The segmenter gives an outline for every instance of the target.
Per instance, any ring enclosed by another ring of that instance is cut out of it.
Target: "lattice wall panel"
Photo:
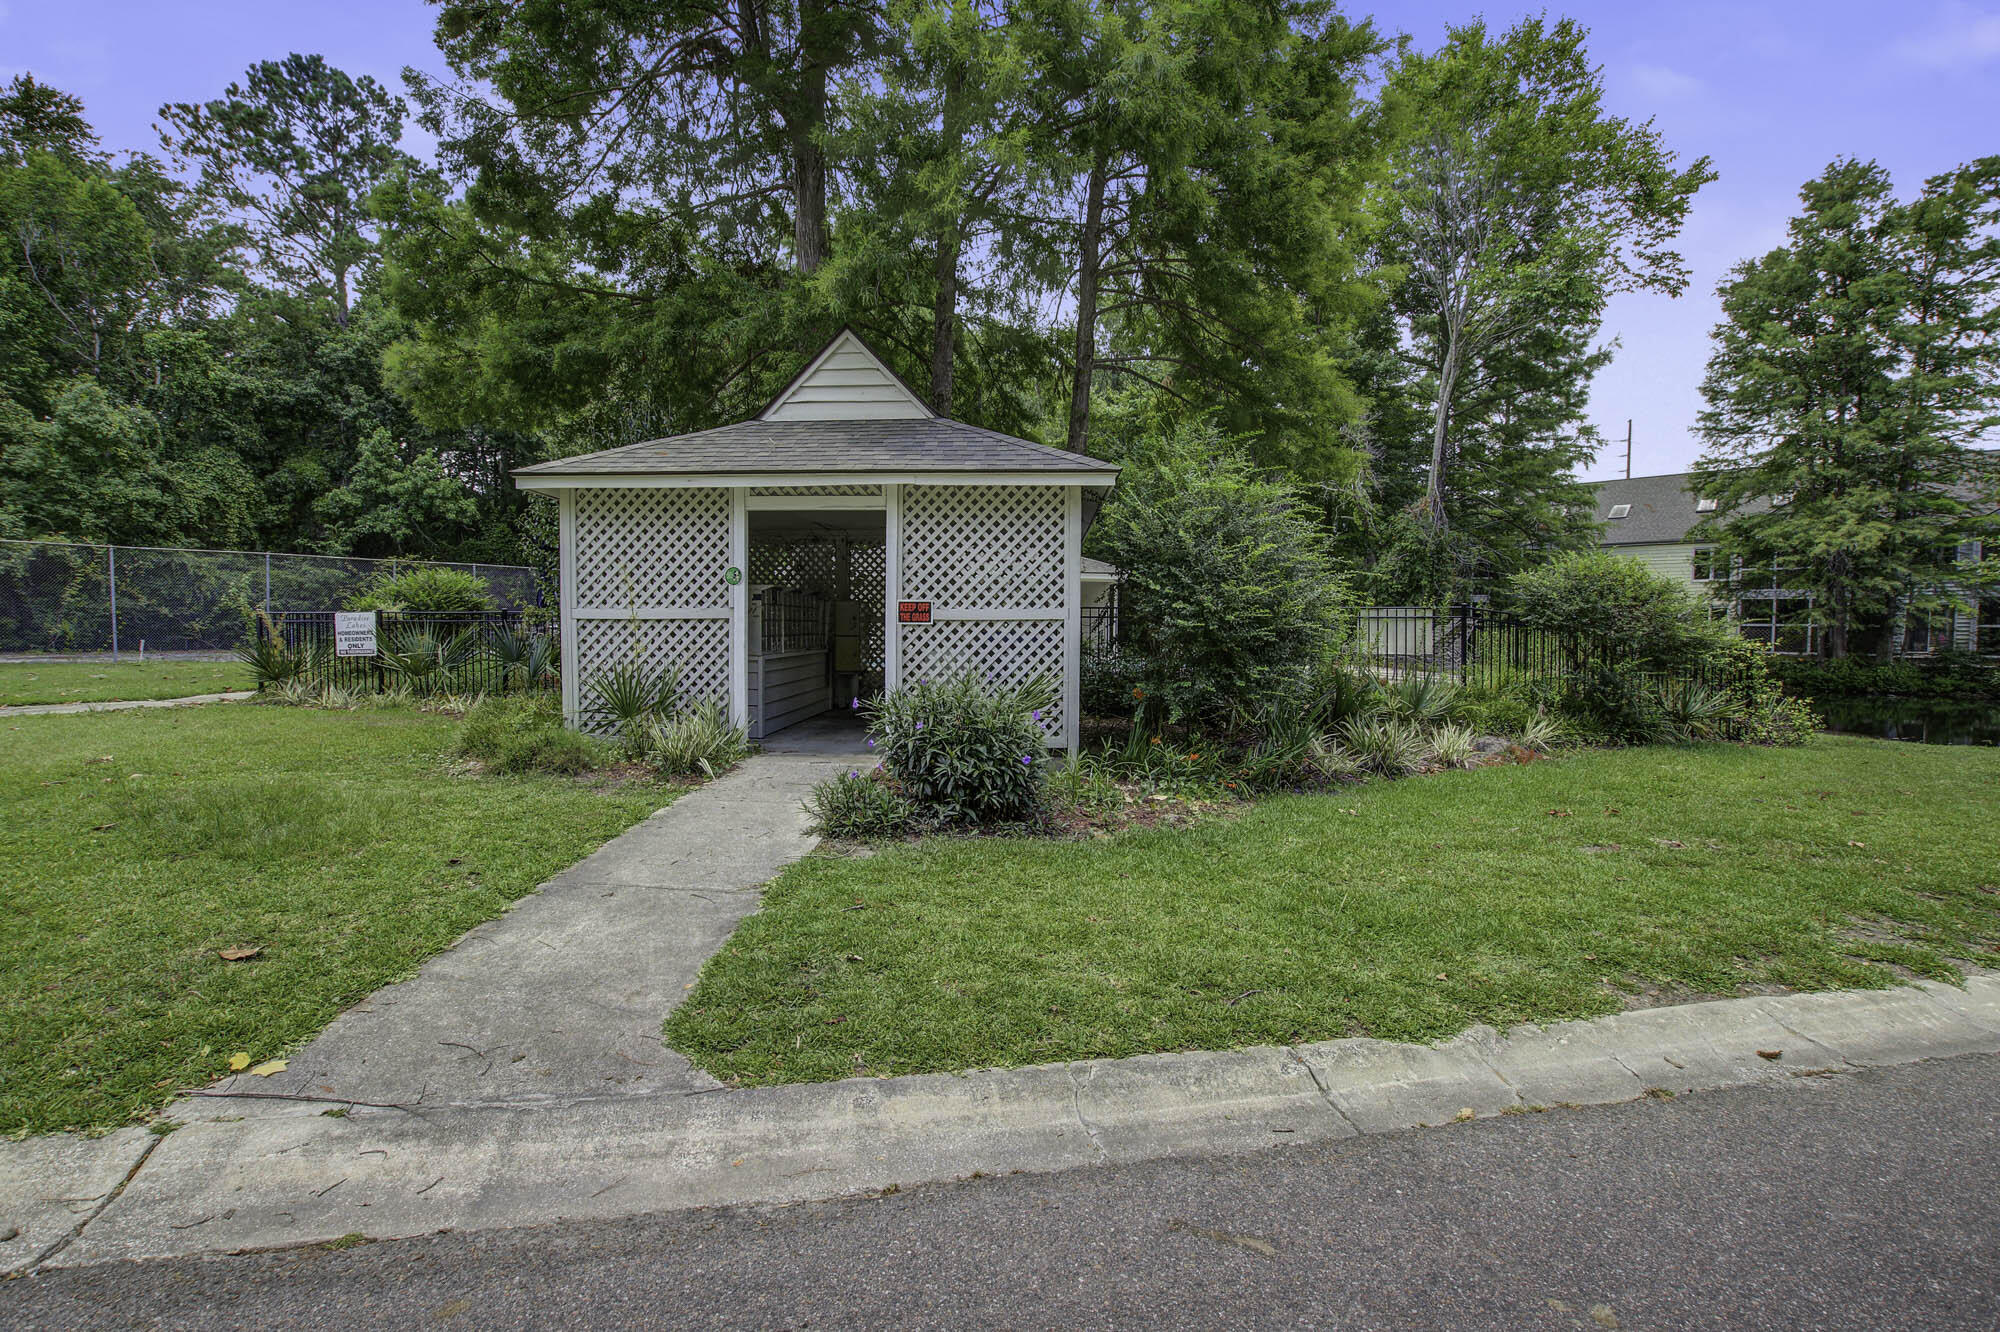
[[[722,488],[586,489],[577,494],[575,520],[576,590],[577,604],[587,607],[725,607],[729,593],[721,575],[729,563],[730,493]]]
[[[843,590],[839,585],[839,544],[831,540],[803,540],[790,542],[751,541],[749,552],[749,576],[752,584],[768,584],[811,592],[830,599],[845,599]]]
[[[1043,728],[1051,744],[1062,744],[1065,735],[1060,686],[1063,664],[1063,621],[945,621],[924,625],[905,625],[900,628],[902,680],[909,683],[975,671],[989,687],[1018,684],[1044,674],[1056,683],[1056,702],[1042,711]]]
[[[727,618],[658,620],[582,620],[577,625],[579,700],[587,719],[593,708],[590,683],[602,674],[635,657],[653,670],[668,664],[678,669],[680,699],[689,703],[717,697],[727,703],[729,692],[729,622]]]
[[[1065,492],[1059,487],[906,486],[902,492],[902,599],[930,600],[952,608],[1059,608],[1063,599]]]

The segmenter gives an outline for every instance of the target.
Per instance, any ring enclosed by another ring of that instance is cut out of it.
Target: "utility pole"
[[[1633,424],[1632,419],[1628,418],[1626,439],[1625,462],[1625,479],[1631,479],[1633,433]]]

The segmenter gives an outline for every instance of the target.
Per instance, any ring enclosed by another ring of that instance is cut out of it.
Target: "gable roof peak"
[[[851,420],[905,420],[935,417],[935,413],[849,325],[845,325],[809,361],[805,368],[757,415],[760,421]]]

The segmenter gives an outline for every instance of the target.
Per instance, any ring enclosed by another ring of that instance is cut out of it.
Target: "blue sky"
[[[1700,451],[1692,432],[1710,331],[1718,314],[1713,289],[1735,261],[1780,243],[1800,185],[1840,154],[1879,159],[1907,192],[1926,176],[1982,154],[2000,153],[2000,0],[1910,0],[1906,3],[1578,3],[1550,8],[1589,25],[1614,112],[1637,119],[1652,118],[1683,156],[1711,155],[1721,176],[1698,197],[1682,244],[1695,274],[1685,297],[1629,296],[1614,300],[1603,334],[1621,343],[1615,360],[1596,380],[1591,414],[1604,435],[1622,440],[1626,418],[1635,419],[1635,474],[1680,470]],[[429,6],[416,0],[0,0],[0,79],[24,71],[81,96],[109,149],[157,148],[154,115],[162,102],[211,98],[253,61],[303,50],[398,87],[403,66],[437,69]],[[1434,46],[1448,23],[1481,13],[1498,26],[1541,7],[1406,2],[1374,8],[1380,24]],[[1618,475],[1623,443],[1609,447],[1589,476]]]

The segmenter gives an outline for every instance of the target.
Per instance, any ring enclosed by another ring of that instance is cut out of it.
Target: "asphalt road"
[[[125,1326],[551,1328],[1224,1325],[1389,1328],[2000,1328],[2000,1057],[1981,1056],[1598,1109],[1562,1110],[1232,1158],[1179,1160],[935,1186],[879,1198],[325,1248],[57,1272],[0,1285],[0,1325],[15,1328]]]

